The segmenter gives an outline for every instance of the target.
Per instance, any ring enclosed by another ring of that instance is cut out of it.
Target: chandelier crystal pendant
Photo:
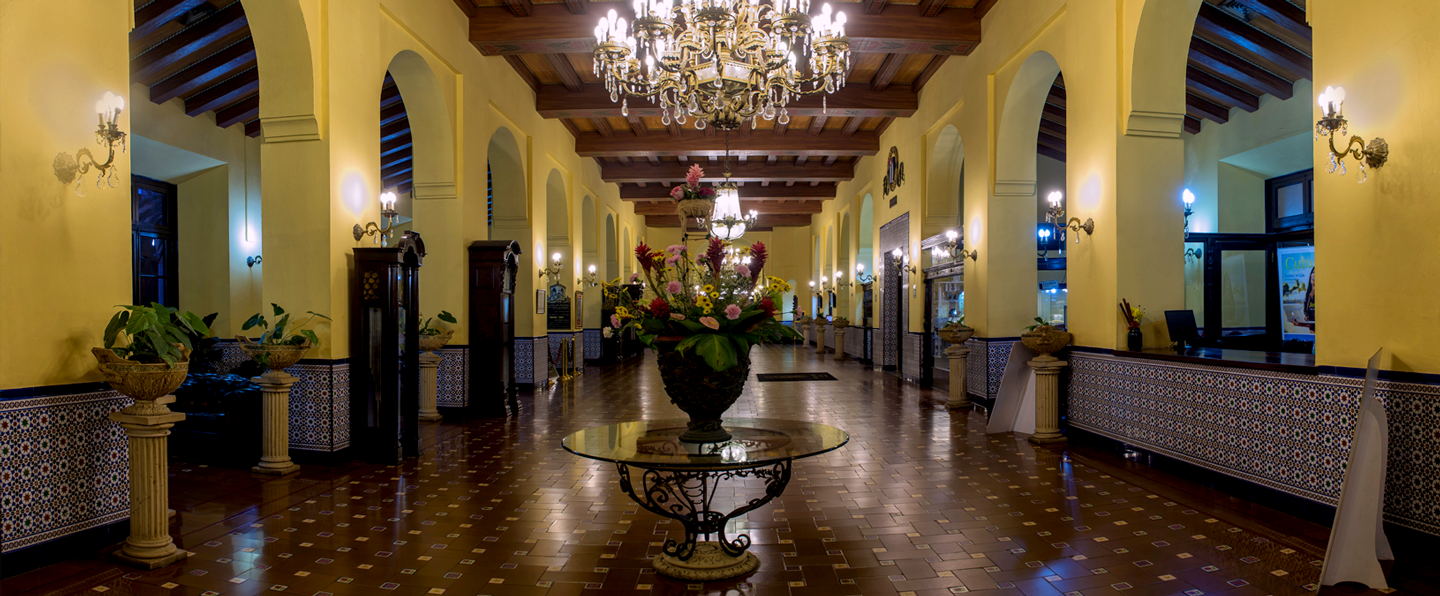
[[[682,125],[694,117],[697,130],[709,125],[722,130],[738,129],[744,120],[763,118],[789,124],[788,104],[802,95],[834,92],[845,85],[850,55],[844,12],[833,12],[825,3],[819,16],[809,16],[810,0],[678,0],[633,0],[635,19],[629,23],[612,9],[596,28],[595,75],[603,79],[612,101],[622,103],[622,114],[628,117],[628,97],[646,98],[660,106],[662,122],[668,126],[672,120]]]
[[[740,206],[738,188],[730,179],[730,172],[728,167],[729,150],[727,129],[726,134],[725,161],[725,180],[717,190],[714,209],[709,222],[710,234],[728,242],[741,238],[748,228],[753,228],[758,218],[757,212],[752,210],[746,215],[742,214]]]

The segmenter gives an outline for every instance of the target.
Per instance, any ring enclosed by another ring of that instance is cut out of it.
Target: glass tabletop
[[[643,467],[714,467],[718,468],[757,467],[782,460],[804,458],[837,449],[848,442],[849,436],[845,431],[828,425],[804,421],[773,419],[725,418],[723,427],[733,436],[729,441],[718,443],[682,443],[678,437],[687,427],[687,419],[644,420],[625,422],[581,430],[564,438],[561,443],[566,450],[582,457]]]

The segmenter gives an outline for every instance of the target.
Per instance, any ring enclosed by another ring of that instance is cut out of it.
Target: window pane
[[[1222,333],[1226,336],[1263,335],[1265,331],[1268,305],[1266,299],[1266,250],[1226,250],[1221,252],[1221,286],[1220,299],[1222,311]]]
[[[1305,214],[1304,195],[1304,182],[1281,187],[1276,189],[1276,199],[1277,217],[1282,218]]]
[[[149,236],[141,236],[139,240],[139,274],[146,276],[167,276],[169,272],[166,269],[165,257],[168,240]]]
[[[138,223],[161,225],[168,225],[167,215],[165,207],[165,195],[141,187],[136,193],[136,219]]]
[[[164,304],[164,283],[162,279],[157,277],[142,277],[138,279],[139,287],[139,304],[147,305],[156,302]]]

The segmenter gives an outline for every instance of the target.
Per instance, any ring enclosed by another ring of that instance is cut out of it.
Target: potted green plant
[[[436,323],[436,320],[453,325],[457,324],[457,320],[451,313],[442,310],[437,316],[426,319],[419,332],[419,343],[421,352],[434,352],[445,347],[453,335],[454,331]]]
[[[721,416],[738,398],[748,378],[750,347],[763,341],[801,337],[776,319],[782,294],[790,289],[785,281],[770,276],[761,286],[761,273],[768,255],[763,242],[740,250],[741,258],[725,259],[726,244],[718,238],[711,238],[704,254],[694,259],[684,245],[673,245],[664,250],[654,250],[642,241],[634,250],[646,281],[645,294],[634,298],[629,292],[618,292],[611,327],[635,330],[641,342],[657,350],[657,361],[668,396],[690,418],[687,430],[679,437],[682,441],[698,443],[724,442],[731,437],[721,424]]]
[[[99,369],[104,378],[117,392],[138,400],[153,400],[171,393],[182,384],[188,372],[192,333],[203,336],[210,332],[206,323],[198,316],[153,302],[150,306],[126,305],[110,319],[104,333],[104,348],[93,348],[92,352],[99,362]]]
[[[1035,324],[1025,327],[1026,333],[1022,334],[1021,338],[1024,345],[1042,356],[1049,356],[1062,349],[1070,343],[1072,336],[1069,332],[1059,330],[1039,317],[1034,317]]]
[[[320,340],[314,331],[306,327],[318,317],[327,320],[331,320],[327,316],[311,311],[306,312],[310,317],[292,325],[288,312],[272,302],[272,311],[276,321],[272,330],[263,313],[253,314],[242,326],[242,332],[254,328],[261,328],[262,334],[257,342],[243,335],[236,336],[243,350],[254,360],[268,370],[281,370],[296,365],[310,348],[320,344]]]
[[[951,322],[939,330],[938,334],[943,341],[953,345],[959,345],[964,343],[974,335],[974,330],[964,324],[964,316],[962,315],[956,320]]]

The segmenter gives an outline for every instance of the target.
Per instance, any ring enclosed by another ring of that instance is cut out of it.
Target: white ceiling
[[[171,183],[178,184],[200,173],[215,167],[226,165],[224,162],[133,134],[130,137],[131,165],[133,174]]]

